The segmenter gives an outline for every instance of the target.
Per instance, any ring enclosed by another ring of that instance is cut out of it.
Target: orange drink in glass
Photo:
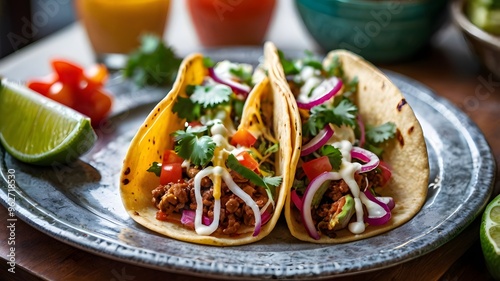
[[[75,0],[75,7],[77,15],[85,28],[87,35],[94,50],[98,61],[105,63],[108,67],[117,68],[124,64],[125,55],[137,48],[140,44],[140,37],[144,34],[153,34],[162,37],[165,29],[167,17],[169,12],[170,4],[170,0]]]

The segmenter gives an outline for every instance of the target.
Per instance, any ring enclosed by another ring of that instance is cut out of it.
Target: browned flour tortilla
[[[274,227],[281,213],[293,175],[293,171],[289,169],[291,165],[292,146],[290,116],[287,105],[286,92],[280,91],[265,77],[253,88],[246,101],[240,126],[250,126],[257,121],[257,116],[261,106],[272,110],[264,110],[262,119],[269,122],[266,127],[271,128],[275,138],[279,141],[280,147],[276,157],[275,169],[276,175],[283,177],[282,184],[276,188],[275,208],[271,218],[262,228],[258,236],[253,236],[253,228],[244,230],[234,235],[228,235],[212,234],[207,236],[199,235],[193,230],[185,227],[179,223],[159,220],[155,218],[157,210],[153,204],[151,192],[159,185],[159,178],[152,173],[146,172],[152,162],[161,162],[161,154],[167,149],[171,149],[172,144],[171,133],[184,127],[185,122],[172,112],[172,108],[178,98],[186,96],[185,90],[187,85],[199,85],[207,74],[202,55],[194,54],[184,59],[172,89],[168,94],[151,112],[139,129],[132,141],[124,162],[121,174],[120,188],[123,204],[130,216],[138,223],[154,231],[176,239],[195,243],[220,246],[239,245],[257,241],[269,234]]]
[[[367,238],[393,229],[403,224],[412,218],[423,206],[427,192],[429,172],[428,157],[422,129],[411,108],[406,102],[399,89],[378,69],[358,56],[347,51],[337,50],[329,53],[323,63],[328,65],[336,55],[341,61],[345,75],[350,80],[357,76],[359,83],[355,99],[360,114],[365,122],[375,126],[390,121],[397,125],[396,138],[391,141],[382,158],[386,162],[392,167],[392,178],[387,186],[376,190],[383,196],[393,197],[396,205],[392,212],[392,219],[384,225],[378,226],[367,226],[365,231],[361,234],[355,235],[345,229],[336,232],[337,236],[333,239],[323,234],[318,241],[310,237],[301,222],[301,215],[288,196],[284,208],[287,224],[292,235],[301,240],[318,243],[342,243]],[[282,86],[278,89],[286,92],[292,116],[292,163],[296,163],[300,155],[301,137],[301,121],[295,100],[289,87],[282,85],[287,85],[285,76],[279,60],[276,48],[273,44],[267,43],[265,50],[265,60],[276,66],[269,73],[271,82]],[[291,166],[292,174],[296,168]]]

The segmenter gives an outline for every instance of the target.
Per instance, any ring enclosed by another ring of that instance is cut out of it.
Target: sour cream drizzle
[[[194,178],[195,197],[197,205],[196,213],[194,223],[196,233],[200,235],[210,235],[218,229],[221,212],[221,204],[220,200],[221,194],[221,180],[223,180],[232,193],[241,198],[247,206],[251,208],[254,214],[255,220],[255,230],[254,235],[257,235],[261,224],[261,211],[256,203],[251,196],[241,189],[233,180],[230,174],[226,168],[224,162],[226,158],[226,154],[231,153],[236,150],[234,146],[230,145],[227,139],[228,132],[225,126],[221,123],[215,123],[211,129],[212,138],[217,146],[212,161],[215,166],[208,167],[200,171]],[[201,179],[208,176],[213,181],[213,195],[214,199],[213,220],[211,224],[207,226],[202,223],[203,209],[203,200],[201,192]]]
[[[360,200],[360,189],[357,183],[354,178],[354,174],[361,169],[361,164],[357,163],[352,163],[352,161],[350,153],[352,149],[352,144],[346,140],[341,141],[330,144],[339,149],[342,155],[342,161],[339,173],[349,187],[354,199],[354,205],[356,213],[356,221],[349,224],[348,227],[349,231],[355,234],[359,234],[365,232],[365,226],[363,218],[363,209],[362,200]]]

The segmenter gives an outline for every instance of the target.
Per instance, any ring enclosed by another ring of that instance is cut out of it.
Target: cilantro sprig
[[[366,142],[364,146],[366,148],[374,153],[379,156],[383,153],[385,143],[395,137],[396,131],[396,127],[395,123],[391,122],[387,122],[378,126],[366,126],[366,132],[365,130],[366,138]]]
[[[303,131],[305,136],[314,136],[329,123],[339,126],[345,125],[354,127],[356,123],[357,108],[351,101],[347,99],[343,99],[338,105],[334,107],[324,104],[311,108],[309,119],[304,123],[303,127]]]
[[[280,185],[282,181],[282,177],[278,176],[270,177],[261,177],[256,173],[241,164],[234,155],[230,154],[227,159],[227,167],[233,170],[254,184],[261,187],[265,188],[268,194],[269,198],[274,198],[276,193],[276,187]]]
[[[181,157],[189,161],[193,164],[199,166],[206,166],[210,162],[213,157],[216,146],[215,142],[213,141],[211,137],[204,135],[209,129],[205,126],[200,126],[196,127],[188,127],[185,131],[179,130],[173,133],[176,144],[174,148],[175,152]]]
[[[342,161],[342,156],[341,151],[337,148],[333,146],[329,145],[325,145],[320,148],[320,151],[319,151],[322,156],[327,156],[331,165],[334,170],[340,170],[340,168]]]
[[[219,84],[214,85],[188,85],[185,90],[188,97],[179,97],[171,110],[181,118],[186,119],[187,122],[191,122],[200,119],[201,116],[205,114],[207,110],[214,108],[220,105],[228,104],[231,100],[232,91],[230,87]]]
[[[175,79],[181,60],[175,53],[172,48],[166,46],[160,37],[153,35],[144,35],[141,39],[141,46],[129,56],[123,72],[124,77],[131,78],[134,83],[140,87],[143,87],[147,85],[158,86],[165,86],[173,83]]]

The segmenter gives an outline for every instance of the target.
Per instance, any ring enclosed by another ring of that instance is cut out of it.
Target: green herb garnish
[[[303,131],[305,136],[314,136],[328,124],[330,123],[340,127],[340,126],[345,125],[354,127],[356,123],[356,118],[357,108],[351,101],[347,99],[343,99],[338,105],[332,108],[325,104],[314,107],[311,109],[311,113],[308,120],[304,123],[303,127]]]
[[[340,168],[342,161],[342,156],[341,151],[337,148],[330,145],[326,145],[321,147],[319,153],[323,156],[327,156],[331,165],[334,170],[340,170]]]
[[[181,157],[189,161],[193,164],[199,166],[206,166],[210,162],[213,157],[216,145],[212,138],[203,134],[208,131],[208,128],[204,126],[199,126],[194,128],[189,126],[185,131],[179,130],[173,133],[175,140],[176,144],[174,148],[175,152]]]
[[[141,38],[141,44],[140,48],[129,55],[123,74],[127,78],[131,78],[138,87],[143,87],[147,85],[158,86],[165,86],[173,83],[180,65],[181,61],[170,47],[167,47],[159,37],[152,35],[146,35]]]
[[[396,125],[392,122],[387,122],[383,124],[375,127],[371,126],[367,126],[366,131],[366,142],[364,145],[365,148],[371,151],[380,157],[383,152],[385,143],[389,140],[395,137],[396,131]]]
[[[228,102],[230,101],[230,97],[232,93],[232,89],[228,86],[220,84],[214,84],[216,85],[196,86],[194,87],[194,91],[189,99],[195,103],[199,104],[205,108],[211,108],[219,104]]]
[[[155,175],[159,177],[161,173],[162,164],[161,166],[161,164],[157,162],[153,162],[150,167],[150,168],[147,169],[147,172],[151,172],[155,174]]]
[[[265,177],[261,178],[258,174],[239,163],[238,159],[234,155],[230,154],[227,159],[227,166],[232,170],[236,172],[254,184],[265,188],[267,193],[270,198],[274,198],[275,192],[276,192],[275,188],[281,183],[282,179],[281,177]]]

